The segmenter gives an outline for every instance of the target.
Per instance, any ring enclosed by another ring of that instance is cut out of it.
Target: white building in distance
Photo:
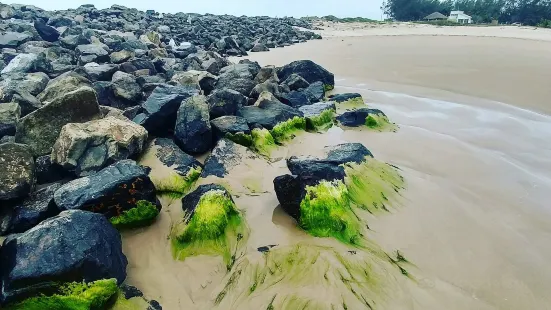
[[[472,23],[472,17],[464,13],[464,11],[451,11],[450,15],[448,18],[448,20],[456,22],[462,24],[468,24]]]

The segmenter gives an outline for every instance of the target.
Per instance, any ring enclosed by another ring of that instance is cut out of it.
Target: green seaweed
[[[238,300],[253,300],[262,298],[266,303],[266,309],[330,309],[337,308],[345,302],[357,308],[362,304],[365,309],[376,302],[364,296],[372,297],[378,295],[383,291],[386,280],[393,278],[388,276],[384,258],[372,255],[367,252],[355,255],[346,252],[342,253],[330,247],[300,243],[296,245],[273,249],[263,255],[260,262],[247,258],[240,261],[233,270],[225,287],[221,290],[216,299],[216,304],[234,304]],[[325,292],[336,292],[320,299],[316,292],[311,290],[315,287]],[[246,294],[249,299],[241,299]]]
[[[175,232],[175,236],[172,240],[173,252],[176,258],[184,261],[187,257],[201,255],[221,255],[226,263],[229,267],[235,261],[235,253],[231,252],[233,248],[237,248],[241,240],[246,233],[246,226],[235,204],[231,199],[228,194],[220,190],[213,190],[205,194],[201,197],[193,214],[186,223],[184,222],[179,232]]]
[[[338,103],[334,103],[336,104],[337,112],[338,114],[342,114],[344,112],[361,108],[365,108],[367,106],[366,105],[362,97],[357,97]]]
[[[256,128],[252,130],[252,149],[256,152],[260,154],[265,156],[270,157],[272,152],[277,146],[271,133],[266,129],[262,129]]]
[[[110,218],[110,221],[113,226],[119,230],[137,228],[141,227],[148,226],[154,222],[159,213],[159,211],[155,205],[148,201],[141,200],[137,202],[136,207],[123,212],[118,216]]]
[[[390,122],[388,118],[384,115],[380,114],[371,114],[366,117],[365,123],[366,124],[364,125],[373,130],[380,131],[396,131],[398,128],[396,124]]]
[[[368,157],[365,161],[359,164],[352,163],[345,166],[345,170],[346,176],[344,181],[351,201],[357,206],[372,213],[383,210],[388,211],[387,207],[390,203],[389,199],[392,199],[403,188],[405,183],[403,178],[397,170],[397,169],[390,165]]]
[[[335,119],[335,111],[331,110],[325,110],[317,116],[306,117],[306,126],[307,130],[320,132],[321,131],[326,131],[334,125]]]
[[[231,133],[226,133],[225,138],[226,138],[238,144],[242,145],[246,147],[250,147],[253,143],[253,139],[251,135],[242,133],[243,132],[241,132],[233,134]]]
[[[176,198],[180,198],[188,192],[190,191],[194,184],[199,178],[202,171],[201,167],[191,167],[188,171],[184,177],[175,171],[173,171],[166,177],[160,178],[152,177],[152,181],[154,184],[156,189],[159,194],[165,193],[169,193]]]
[[[300,205],[301,216],[299,224],[303,229],[312,235],[318,237],[333,237],[347,244],[359,244],[361,239],[360,229],[361,225],[358,219],[351,209],[348,191],[345,185],[340,181],[322,181],[317,186],[306,186],[306,195]]]
[[[107,303],[118,291],[117,283],[116,279],[106,279],[88,283],[73,282],[59,286],[58,293],[50,296],[43,295],[29,298],[18,303],[6,307],[6,310],[42,310],[46,309],[59,310],[95,310],[104,309]]]
[[[334,89],[334,85],[328,84],[324,84],[324,88],[325,92],[332,91]]]
[[[278,123],[270,132],[273,138],[276,143],[282,143],[290,139],[292,139],[297,131],[302,131],[306,130],[306,122],[305,118],[296,116],[293,118],[283,122]]]

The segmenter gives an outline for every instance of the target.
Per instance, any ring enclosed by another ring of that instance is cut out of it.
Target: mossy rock
[[[302,131],[306,130],[306,120],[302,117],[295,116],[291,119],[287,120],[288,121],[278,123],[270,132],[276,143],[282,143],[288,140],[293,138],[298,131]]]
[[[151,225],[159,214],[159,210],[157,206],[147,201],[138,201],[135,208],[128,210],[122,212],[121,215],[110,218],[110,221],[113,226],[119,230],[137,228]]]
[[[252,149],[259,154],[270,158],[271,153],[277,146],[273,137],[271,133],[266,129],[262,129],[256,128],[252,130]]]
[[[228,191],[223,186],[212,184],[200,185],[196,190],[184,197],[182,201],[184,216],[182,223],[178,224],[174,230],[172,239],[173,253],[177,259],[184,261],[187,257],[201,255],[222,256],[228,266],[232,265],[235,259],[235,253],[239,247],[245,243],[245,239],[248,235],[246,224]]]

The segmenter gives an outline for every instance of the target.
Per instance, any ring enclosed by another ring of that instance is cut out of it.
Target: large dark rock
[[[288,86],[290,90],[295,91],[307,88],[309,85],[308,81],[307,81],[299,75],[294,73],[290,75],[289,76],[283,83],[284,84]]]
[[[281,102],[295,108],[299,108],[303,106],[310,105],[311,103],[308,95],[306,94],[302,91],[290,91],[292,92],[282,94],[279,98]]]
[[[8,234],[15,233],[22,233],[30,229],[46,219],[57,215],[59,211],[54,202],[53,199],[54,192],[61,187],[61,183],[55,183],[40,189],[30,194],[30,196],[22,200],[9,203],[9,206],[12,210],[9,220],[8,229],[4,232]]]
[[[286,121],[297,116],[302,118],[303,114],[300,111],[294,108],[280,102],[269,93],[263,93],[263,94],[255,106],[247,106],[238,110],[237,115],[246,119],[251,128],[262,127],[270,130],[278,124],[278,123]]]
[[[274,179],[274,187],[278,200],[285,211],[299,222],[300,219],[300,205],[306,194],[306,187],[317,185],[321,181],[343,180],[346,177],[343,165],[350,163],[360,163],[372,156],[371,152],[361,144],[357,143],[348,143],[324,148],[326,155],[324,158],[304,157],[290,157],[287,161],[287,166],[293,175],[287,175],[279,176]]]
[[[209,108],[207,102],[207,98],[204,96],[199,95],[188,98],[183,102],[178,110],[174,134],[175,136],[175,141],[183,151],[193,154],[203,153],[209,150],[213,144],[211,124],[210,126]]]
[[[10,32],[6,32],[4,33],[0,33],[0,48],[16,48],[20,45],[32,39],[32,36],[26,33]]]
[[[62,167],[55,163],[52,163],[51,159],[51,155],[44,155],[36,158],[35,165],[35,170],[36,174],[37,184],[43,184],[52,183],[63,179],[69,176],[67,172]]]
[[[54,42],[58,40],[60,35],[58,31],[54,28],[45,24],[42,20],[38,19],[34,22],[34,26],[36,30],[42,39],[49,42]]]
[[[93,62],[100,63],[105,62],[109,60],[109,55],[107,51],[101,46],[97,44],[86,44],[82,45],[78,45],[74,51],[79,55],[79,63],[82,65]]]
[[[79,282],[83,281],[90,282],[101,279],[114,278],[121,284],[126,278],[127,259],[123,253],[120,235],[103,215],[76,210],[64,212],[43,222],[24,233],[9,236],[4,242],[0,252],[0,258],[2,287],[1,302],[6,303],[52,290],[60,283],[75,281]]]
[[[167,167],[169,167],[175,171],[179,174],[183,176],[187,175],[192,168],[196,169],[198,168],[202,168],[202,164],[198,161],[192,156],[182,151],[171,139],[165,138],[156,138],[151,142],[151,146],[155,147],[155,155],[157,159]]]
[[[0,145],[0,201],[19,198],[27,196],[34,188],[36,182],[35,175],[35,165],[31,150],[27,145],[12,143],[5,143]]]
[[[358,98],[362,98],[362,96],[358,93],[346,93],[342,94],[336,94],[328,96],[329,100],[333,101],[337,103],[341,103],[349,100]]]
[[[222,178],[233,168],[241,164],[247,158],[258,158],[258,156],[246,147],[233,142],[228,139],[222,138],[224,139],[219,140],[209,156],[206,159],[203,171],[201,176],[206,177],[211,175]]]
[[[208,97],[208,101],[210,116],[212,119],[217,118],[222,116],[235,115],[238,109],[246,105],[247,103],[247,97],[238,92],[234,90],[228,89],[220,89],[215,91]]]
[[[95,174],[68,182],[55,192],[54,196],[55,202],[60,210],[70,210],[77,209],[101,213],[108,217],[118,216],[122,212],[136,207],[136,203],[141,200],[145,200],[153,203],[158,204],[156,197],[156,190],[148,175],[149,169],[136,164],[133,160],[123,160],[101,170]]]
[[[256,68],[255,66],[248,64],[235,64],[227,67],[222,68],[221,73],[215,87],[217,89],[221,89],[225,88],[230,89],[237,91],[246,96],[250,94],[255,85],[254,79],[260,68]]]
[[[285,80],[291,76],[292,74],[296,74],[300,76],[305,79],[308,83],[312,83],[320,81],[325,85],[331,86],[331,87],[335,85],[334,79],[334,75],[322,67],[313,62],[309,60],[299,60],[291,63],[282,67],[278,71],[278,76],[280,80]]]
[[[337,121],[342,125],[350,127],[355,127],[362,126],[366,125],[366,120],[370,115],[377,116],[386,116],[381,110],[376,109],[364,108],[360,108],[362,109],[357,109],[345,112],[337,117]]]
[[[316,82],[312,83],[305,89],[303,91],[307,96],[310,102],[314,103],[319,102],[325,97],[325,93],[324,84],[321,82]]]
[[[243,134],[241,135],[250,135],[251,131],[245,118],[234,116],[223,116],[218,118],[211,120],[211,124],[214,136],[217,141],[229,135]]]
[[[90,63],[84,66],[84,70],[91,81],[110,81],[112,78],[114,73],[118,71],[118,66],[111,64],[102,64],[100,65],[96,63]]]
[[[136,116],[133,121],[143,126],[151,135],[164,136],[170,133],[175,127],[177,112],[183,100],[198,94],[198,90],[195,88],[187,86],[158,85],[148,98],[142,105],[144,112]]]
[[[83,87],[67,93],[46,104],[41,108],[22,118],[20,120],[17,126],[16,141],[20,143],[28,144],[35,156],[45,155],[51,152],[51,148],[57,139],[61,131],[62,127],[68,123],[79,123],[97,119],[101,117],[95,91],[89,87]]]

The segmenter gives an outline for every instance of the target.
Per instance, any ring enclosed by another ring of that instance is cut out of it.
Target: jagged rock
[[[26,33],[10,32],[6,32],[4,33],[0,33],[0,48],[16,48],[22,44],[32,39],[32,36]]]
[[[142,95],[142,91],[140,85],[136,81],[135,77],[127,73],[118,71],[113,74],[112,79],[112,84],[114,95],[119,98],[125,101],[131,103],[135,103],[130,105],[135,105],[141,99]]]
[[[9,64],[0,72],[3,74],[23,73],[36,72],[50,72],[53,70],[50,63],[46,58],[44,54],[19,54],[9,62]]]
[[[120,70],[127,73],[132,73],[141,70],[147,70],[149,71],[149,75],[153,75],[157,74],[157,72],[154,63],[148,60],[136,58],[129,61],[121,64],[120,66]]]
[[[269,51],[269,48],[264,45],[265,44],[260,43],[256,43],[250,51],[253,52],[264,52]]]
[[[75,210],[64,212],[43,222],[22,234],[11,235],[4,242],[0,255],[2,288],[1,302],[6,303],[25,297],[48,292],[55,288],[60,283],[75,281],[79,282],[84,281],[89,282],[101,279],[116,278],[119,284],[123,282],[126,277],[127,260],[122,251],[122,244],[120,236],[116,229],[110,224],[104,216],[88,212]]]
[[[223,186],[216,184],[203,184],[205,185],[200,185],[197,189],[185,196],[182,200],[182,207],[183,211],[187,214],[193,215],[198,204],[202,197],[207,193],[213,191],[220,191],[233,202],[231,195]]]
[[[257,99],[259,98],[260,94],[264,92],[268,92],[272,94],[276,97],[281,97],[281,93],[279,89],[279,85],[271,80],[268,80],[264,82],[255,86],[249,95],[249,97],[253,102]]]
[[[285,80],[293,74],[297,74],[303,78],[309,83],[313,83],[319,81],[328,86],[333,87],[335,83],[334,80],[334,75],[322,67],[313,62],[309,60],[299,60],[279,68],[278,73],[280,80]]]
[[[86,44],[82,45],[78,45],[74,51],[79,55],[79,63],[82,65],[93,62],[100,63],[105,62],[109,60],[108,52],[101,46],[96,44]]]
[[[216,141],[226,137],[230,139],[233,137],[240,135],[250,135],[251,131],[245,118],[234,116],[222,116],[215,119],[211,120],[211,126],[213,131],[213,135]],[[249,146],[250,142],[234,140],[234,142],[237,142],[245,146]]]
[[[35,165],[35,169],[37,184],[44,184],[56,182],[65,178],[68,177],[68,174],[62,167],[55,163],[52,163],[51,159],[51,155],[44,155],[36,158]]]
[[[16,126],[18,122],[21,115],[21,109],[18,103],[11,102],[13,103],[0,103],[0,138],[7,136],[11,136],[15,135],[16,130]]]
[[[36,30],[42,39],[49,42],[54,42],[58,40],[60,35],[58,31],[53,27],[51,27],[45,24],[42,20],[39,19],[34,22],[34,26]]]
[[[61,183],[55,183],[40,189],[30,194],[30,196],[20,201],[13,202],[9,204],[12,211],[9,216],[8,222],[9,222],[8,226],[4,233],[6,234],[17,233],[22,233],[30,229],[46,219],[57,215],[59,212],[53,200],[54,193],[61,185]]]
[[[71,181],[65,184],[55,192],[54,197],[55,202],[60,210],[72,210],[76,209],[104,214],[108,218],[120,215],[123,211],[135,208],[138,201],[145,200],[150,202],[159,206],[156,196],[156,190],[148,175],[149,169],[136,164],[133,160],[127,160],[120,161],[97,172],[88,176]]]
[[[278,83],[279,79],[277,75],[277,68],[274,66],[264,66],[266,67],[262,67],[256,76],[254,80],[257,84],[263,83],[269,80],[274,83]]]
[[[0,174],[0,201],[25,197],[34,189],[36,181],[35,176],[35,168],[34,159],[32,155],[31,150],[28,146],[22,144],[12,143],[0,144],[0,171],[3,171]]]
[[[309,118],[312,117],[318,116],[322,113],[327,110],[335,111],[336,107],[334,102],[318,102],[320,103],[316,103],[299,107],[299,111],[303,113],[305,117]]]
[[[283,83],[284,84],[288,86],[290,90],[295,91],[307,88],[307,87],[311,84],[299,75],[294,73],[290,75],[289,76]]]
[[[303,91],[307,96],[312,103],[319,102],[325,97],[325,93],[324,84],[321,82],[315,82],[313,83],[312,83],[305,89]]]
[[[127,50],[120,50],[122,51],[114,52],[110,55],[110,59],[112,63],[116,64],[120,64],[125,62],[135,56],[135,53],[131,51]]]
[[[171,79],[171,84],[175,85],[192,86],[203,91],[207,96],[213,90],[217,79],[216,76],[211,74],[206,71],[201,71],[192,70],[185,72],[175,72]]]
[[[221,73],[215,87],[217,89],[221,89],[225,88],[230,89],[237,91],[246,96],[250,94],[252,90],[255,86],[254,78],[258,72],[259,69],[255,71],[255,67],[248,64],[238,64],[229,66],[221,69]]]
[[[118,66],[110,64],[102,64],[100,65],[96,63],[89,63],[84,66],[84,70],[91,81],[110,81],[112,78],[114,73],[118,71]]]
[[[278,124],[278,123],[286,121],[295,117],[295,116],[302,117],[303,115],[299,110],[284,104],[279,101],[269,93],[266,92],[261,94],[257,102],[254,106],[248,106],[240,108],[237,112],[237,116],[240,116],[246,119],[251,128],[262,127],[270,130]]]
[[[156,158],[165,166],[172,169],[182,176],[186,176],[192,168],[195,169],[202,168],[202,164],[193,157],[184,152],[175,144],[173,140],[165,138],[155,138],[151,143],[146,153],[154,149]]]
[[[300,91],[292,91],[290,92],[281,94],[279,98],[281,102],[292,107],[297,108],[311,104],[309,97],[304,92]]]
[[[21,90],[35,96],[44,90],[50,81],[49,76],[42,72],[35,72],[37,73],[19,74],[12,74],[7,78],[0,82],[0,88],[2,88],[2,92],[9,92],[13,90]]]
[[[329,100],[333,101],[337,103],[341,103],[349,100],[358,98],[362,98],[362,96],[358,93],[346,93],[342,94],[337,94],[328,96]]]
[[[177,112],[183,100],[198,94],[198,90],[192,87],[186,86],[172,86],[164,84],[156,87],[155,89],[148,98],[142,105],[144,112],[137,115],[133,120],[135,122],[143,126],[151,135],[162,136],[166,135],[174,129],[176,121]]]
[[[44,103],[49,102],[53,100],[58,97],[65,95],[65,94],[83,86],[90,86],[90,81],[84,77],[74,72],[67,72],[50,81],[45,89],[38,95],[37,99]]]
[[[223,178],[232,168],[242,164],[245,159],[250,158],[258,158],[258,156],[246,147],[233,142],[230,140],[224,138],[219,140],[209,156],[207,157],[201,177],[214,176]]]
[[[147,138],[147,132],[143,127],[131,122],[110,116],[105,118],[91,121],[84,123],[71,123],[64,126],[57,140],[54,145],[51,157],[52,161],[60,165],[67,170],[72,171],[79,176],[83,176],[91,174],[117,161],[129,158],[141,153]]]
[[[366,125],[366,120],[370,115],[377,116],[386,116],[381,110],[375,109],[365,108],[358,109],[347,111],[340,115],[336,118],[338,122],[342,125],[350,127],[356,127]]]
[[[56,98],[39,109],[20,119],[20,121],[17,126],[16,138],[16,142],[28,144],[35,156],[45,155],[51,152],[51,148],[57,139],[63,126],[68,123],[78,123],[100,118],[100,114],[99,107],[94,90],[89,87],[82,87]]]
[[[238,109],[242,107],[247,105],[247,98],[240,93],[234,90],[228,89],[218,89],[213,92],[208,98],[208,102],[210,114],[211,119],[227,115],[235,115]]]
[[[211,124],[210,126],[209,108],[207,102],[207,98],[204,96],[198,95],[189,98],[182,102],[178,110],[174,135],[175,137],[175,141],[183,151],[193,154],[203,153],[209,150],[213,145]]]

